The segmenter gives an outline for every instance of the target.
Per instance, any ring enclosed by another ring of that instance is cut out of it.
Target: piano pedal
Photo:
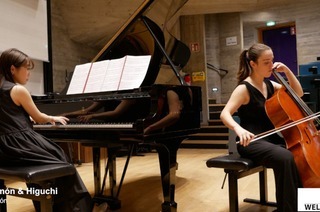
[[[124,144],[118,146],[116,146],[113,151],[114,152],[116,157],[124,157],[128,155],[129,151],[129,146]]]
[[[146,144],[138,144],[138,146],[137,144],[134,153],[135,151],[136,155],[141,155],[138,153],[149,153],[151,152],[151,148],[150,145]],[[142,156],[144,156],[143,154]]]
[[[100,204],[95,203],[93,207],[92,212],[107,212],[108,210],[109,209],[110,209],[109,205],[105,202]]]
[[[122,149],[119,149],[116,153],[116,157],[123,157],[128,155],[128,149],[120,148]]]
[[[94,198],[93,196],[93,201],[94,205],[103,205],[101,204],[107,203],[109,209],[112,210],[116,210],[121,208],[121,201],[115,197],[109,196],[95,196]]]

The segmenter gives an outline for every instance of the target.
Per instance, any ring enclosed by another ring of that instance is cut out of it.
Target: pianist
[[[59,122],[66,125],[68,119],[62,116],[50,116],[40,112],[35,105],[29,93],[26,88],[21,86],[27,83],[30,72],[34,65],[31,59],[24,53],[16,49],[8,49],[1,54],[0,59],[0,153],[0,166],[30,165],[43,164],[68,163],[65,155],[62,149],[52,141],[35,132],[32,127],[31,118],[38,123],[52,123]],[[88,212],[92,210],[91,198],[78,173],[74,175],[56,179],[56,186],[58,195],[54,196],[54,211],[68,212],[75,211]],[[37,211],[40,211],[39,203],[33,202]],[[27,186],[32,189],[32,184]]]

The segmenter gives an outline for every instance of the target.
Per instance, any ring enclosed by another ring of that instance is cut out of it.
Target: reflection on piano
[[[156,23],[146,16],[156,10],[158,5],[168,5],[168,0],[160,0],[158,1],[145,1],[137,11],[110,41],[98,54],[93,61],[118,58],[128,55],[152,55],[151,60],[147,74],[140,88],[130,90],[84,94],[48,96],[51,98],[42,98],[35,100],[40,111],[54,115],[81,109],[95,102],[101,102],[106,106],[103,110],[110,110],[109,105],[116,107],[120,101],[134,101],[134,106],[119,116],[110,119],[81,123],[71,120],[68,125],[34,125],[34,129],[45,136],[57,141],[74,142],[80,142],[84,145],[93,147],[95,197],[97,201],[107,201],[112,210],[122,207],[118,197],[129,161],[134,146],[142,143],[151,146],[157,150],[159,157],[163,195],[164,201],[162,205],[162,211],[176,211],[177,205],[174,199],[175,185],[175,172],[177,168],[176,155],[181,142],[190,134],[196,132],[200,127],[201,93],[200,87],[187,86],[176,67],[182,68],[188,58],[174,56],[172,52],[168,55],[164,48],[165,44],[164,33]],[[165,117],[169,111],[167,99],[167,90],[172,90],[178,94],[180,100],[184,104],[178,121],[159,130],[144,134],[144,129]],[[155,85],[154,83],[160,69],[163,57],[172,68],[181,85]],[[116,185],[115,169],[116,157],[116,152],[122,144],[130,146],[128,157],[120,182]],[[107,147],[108,160],[102,185],[101,186],[100,147]],[[169,20],[186,1],[182,0],[170,0],[172,7],[168,12],[165,22]],[[106,174],[109,174],[110,195],[104,195],[104,185]],[[181,43],[174,46],[174,52],[181,52]],[[186,52],[186,57],[189,57],[190,53]]]

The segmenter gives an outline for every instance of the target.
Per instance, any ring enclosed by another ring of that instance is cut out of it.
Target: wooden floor
[[[228,202],[228,184],[226,183],[222,190],[221,187],[224,176],[223,169],[211,168],[206,168],[206,160],[213,157],[226,153],[227,150],[222,149],[179,149],[178,154],[178,160],[179,166],[176,175],[176,194],[175,196],[179,212],[225,212],[229,211]],[[147,153],[142,156],[132,156],[127,172],[121,192],[119,197],[121,201],[122,207],[116,212],[161,212],[162,194],[157,153]],[[248,211],[252,212],[257,211],[270,212],[276,209],[273,207],[261,206],[243,202],[242,200],[247,197],[254,198],[259,198],[258,183],[258,175],[255,174],[239,180],[239,193],[240,211]],[[30,212],[34,211],[31,201],[19,198],[9,196],[7,200],[9,212]],[[91,194],[93,193],[92,163],[86,163],[77,167],[78,171]],[[272,170],[268,170],[268,179],[269,201],[275,201],[274,179]],[[119,157],[117,160],[117,171],[119,179],[125,161],[125,157]],[[13,184],[24,187],[24,184],[10,183],[8,187]]]

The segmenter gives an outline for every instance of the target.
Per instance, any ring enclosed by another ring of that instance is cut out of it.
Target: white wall
[[[36,93],[38,94],[43,93],[44,89],[43,82],[43,66],[42,61],[48,61],[48,38],[47,31],[48,33],[47,24],[47,0],[0,0],[0,53],[5,50],[11,48],[17,48],[25,53],[35,61],[35,69],[31,71],[31,77],[26,87],[29,89],[31,93]]]
[[[45,61],[48,61],[48,50],[47,27],[47,0],[0,0],[0,52],[10,48],[17,48],[27,54],[34,59]]]

